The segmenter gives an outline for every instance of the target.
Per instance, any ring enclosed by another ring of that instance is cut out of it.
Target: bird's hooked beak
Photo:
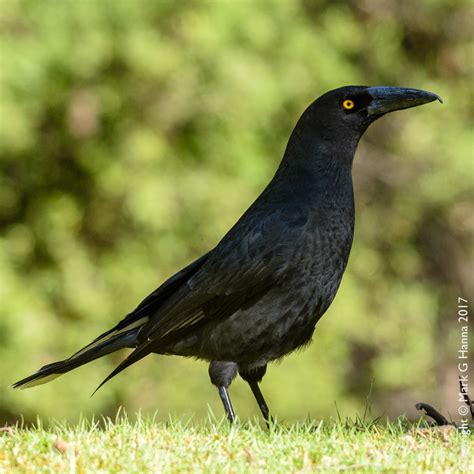
[[[441,103],[444,101],[436,94],[427,91],[409,88],[391,87],[379,86],[381,87],[368,87],[367,92],[373,99],[367,109],[368,116],[383,114],[394,111],[417,106],[437,100]]]

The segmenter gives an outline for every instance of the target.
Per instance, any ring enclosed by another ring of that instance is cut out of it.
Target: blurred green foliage
[[[405,1],[181,1],[0,1],[0,421],[42,415],[76,419],[80,414],[113,414],[121,404],[130,412],[160,410],[158,415],[187,414],[205,415],[209,406],[220,415],[220,402],[208,379],[206,363],[170,357],[151,357],[124,372],[90,399],[89,395],[125,354],[115,354],[43,386],[20,393],[7,386],[46,363],[66,357],[116,322],[168,276],[213,246],[262,190],[277,166],[295,121],[310,102],[324,91],[346,84],[396,85],[423,88],[439,93],[446,102],[390,115],[374,125],[361,142],[354,166],[357,218],[355,241],[347,272],[336,301],[319,324],[311,348],[271,367],[262,387],[274,412],[285,419],[336,415],[335,400],[341,414],[361,413],[373,384],[370,400],[374,414],[413,413],[413,404],[422,399],[445,409],[456,405],[457,296],[472,295],[473,271],[471,256],[473,168],[470,128],[472,88],[471,25],[468,2],[443,0]],[[259,414],[247,386],[236,380],[231,391],[237,411],[243,416]]]

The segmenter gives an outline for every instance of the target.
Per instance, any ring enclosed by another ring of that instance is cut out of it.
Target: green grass
[[[432,429],[420,424],[410,425],[404,418],[389,423],[354,421],[341,421],[287,425],[279,423],[267,429],[255,423],[236,424],[230,429],[225,421],[210,420],[200,425],[178,421],[159,423],[138,417],[133,423],[123,416],[114,421],[106,420],[96,423],[83,421],[76,425],[54,424],[46,429],[39,424],[31,428],[11,427],[0,432],[0,473],[43,472],[89,472],[93,473],[108,472],[138,473],[157,472],[267,472],[271,473],[306,472],[439,472],[445,473],[474,472],[472,457],[473,439],[463,439],[456,429]]]

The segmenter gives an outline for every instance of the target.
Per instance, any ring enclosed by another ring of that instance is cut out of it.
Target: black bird
[[[249,385],[267,422],[269,418],[269,410],[258,385],[265,374],[268,363],[277,359],[310,342],[316,324],[334,299],[346,267],[353,239],[354,221],[354,203],[351,171],[354,154],[360,138],[370,124],[388,112],[416,106],[441,99],[435,94],[421,90],[395,87],[347,86],[330,91],[320,97],[305,110],[292,132],[282,161],[273,178],[263,192],[213,250],[202,256],[170,278],[146,298],[120,322],[68,359],[44,366],[34,374],[14,384],[15,388],[24,388],[43,383],[93,360],[123,348],[134,348],[133,352],[105,379],[99,387],[123,370],[151,353],[197,357],[210,361],[209,372],[211,381],[217,388],[230,423],[234,420],[234,413],[228,393],[229,386],[238,373]]]

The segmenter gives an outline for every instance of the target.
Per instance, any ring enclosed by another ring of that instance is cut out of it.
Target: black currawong
[[[134,348],[133,352],[104,380],[101,385],[135,362],[152,353],[197,357],[210,361],[209,373],[212,383],[217,387],[229,420],[233,422],[234,414],[227,389],[238,373],[248,382],[265,418],[269,421],[269,411],[258,385],[266,371],[267,364],[310,342],[316,324],[334,299],[346,267],[353,239],[354,221],[354,203],[351,171],[354,154],[359,140],[369,125],[386,113],[427,103],[441,98],[435,94],[421,90],[393,87],[347,86],[327,92],[306,109],[293,130],[282,161],[273,178],[263,192],[213,250],[204,255],[173,276],[142,301],[139,306],[115,326],[68,359],[44,366],[34,374],[16,383],[13,387],[24,388],[46,382],[77,367],[122,348]]]

